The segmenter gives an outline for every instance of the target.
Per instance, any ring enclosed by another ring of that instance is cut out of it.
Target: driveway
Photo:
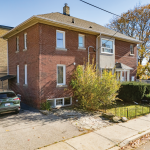
[[[22,104],[22,109],[19,114],[10,113],[6,114],[0,115],[0,150],[31,150],[51,144],[66,139],[72,138],[72,137],[80,135],[83,132],[79,132],[79,130],[68,121],[66,119],[62,119],[62,118],[55,115],[50,115],[46,116],[41,114],[38,110],[32,108],[24,104]]]

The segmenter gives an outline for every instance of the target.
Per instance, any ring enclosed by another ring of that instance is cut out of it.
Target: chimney
[[[68,4],[66,2],[65,5],[63,8],[63,14],[66,15],[70,16],[70,7],[66,5]]]

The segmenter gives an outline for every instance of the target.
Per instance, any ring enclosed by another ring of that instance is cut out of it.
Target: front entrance
[[[120,70],[116,69],[115,71],[116,71],[117,80],[122,82],[125,81],[130,81],[130,70]]]

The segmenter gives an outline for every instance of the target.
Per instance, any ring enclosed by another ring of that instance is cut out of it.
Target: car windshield
[[[15,93],[11,92],[6,92],[8,93],[0,93],[0,99],[5,98],[11,98],[16,97]]]

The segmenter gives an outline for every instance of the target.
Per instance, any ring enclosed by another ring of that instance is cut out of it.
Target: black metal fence
[[[123,107],[109,108],[109,109],[107,108],[102,111],[106,113],[111,113],[115,115],[115,116],[122,117],[127,117],[128,119],[135,118],[138,116],[144,115],[150,113],[150,106],[143,106],[137,105],[139,106],[131,107]]]

